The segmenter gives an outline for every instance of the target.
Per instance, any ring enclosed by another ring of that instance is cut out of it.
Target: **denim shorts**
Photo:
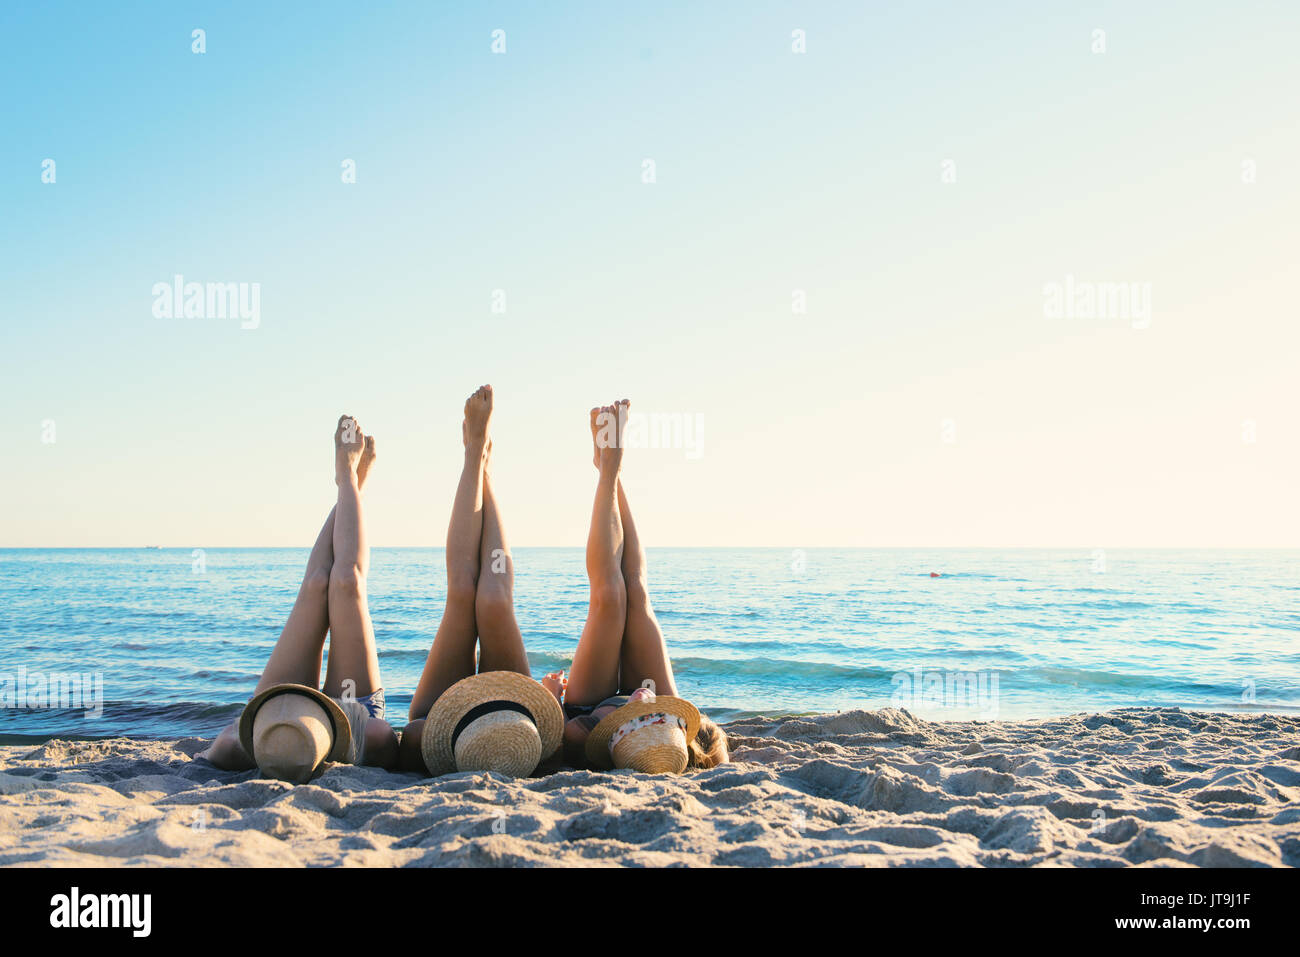
[[[385,693],[383,688],[379,688],[369,694],[357,697],[356,701],[366,709],[370,717],[381,720],[385,719],[386,710]]]

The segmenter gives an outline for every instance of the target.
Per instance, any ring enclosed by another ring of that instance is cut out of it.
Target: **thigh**
[[[428,655],[410,707],[409,715],[411,719],[424,718],[442,693],[458,681],[476,672],[476,629],[473,592],[469,596],[449,594],[444,613]]]
[[[381,680],[372,620],[370,615],[364,578],[337,578],[332,578],[329,594],[329,613],[330,633],[324,690],[329,696],[338,697],[347,691],[358,697],[370,694],[380,687]]]
[[[512,671],[527,675],[531,672],[522,636],[514,610],[512,591],[503,583],[484,575],[480,580],[476,600],[476,617],[479,653],[479,671]]]
[[[272,652],[254,693],[279,683],[293,683],[306,685],[314,688],[319,686],[322,655],[326,633],[329,627],[328,602],[328,574],[310,576],[303,582],[293,608]]]
[[[626,625],[621,650],[621,690],[629,693],[649,680],[656,694],[677,695],[676,685],[664,635],[647,597],[630,593]]]
[[[626,617],[626,608],[615,603],[600,601],[593,596],[586,621],[570,669],[566,701],[576,705],[591,705],[619,692],[620,651]]]

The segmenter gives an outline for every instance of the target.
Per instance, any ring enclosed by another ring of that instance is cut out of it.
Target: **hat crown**
[[[329,753],[331,744],[331,726],[327,715],[317,703],[308,698],[288,695],[269,700],[258,712],[253,723],[254,756],[260,770],[266,777],[295,783],[305,783]]]
[[[290,754],[303,744],[307,752],[315,752],[316,759],[310,770],[313,775],[328,761],[347,760],[353,745],[349,719],[338,703],[314,687],[292,683],[278,683],[256,693],[245,706],[238,723],[239,743],[267,776],[290,780],[299,764],[309,760],[309,755]],[[279,723],[299,727],[306,736],[306,742],[297,744],[287,736],[279,746],[266,737],[268,730]],[[289,757],[283,757],[276,752],[281,747]]]
[[[659,695],[654,697],[634,699],[603,718],[588,736],[584,749],[587,760],[592,768],[625,767],[648,773],[681,773],[689,764],[689,742],[698,734],[701,718],[699,711],[689,701],[673,695]],[[652,749],[662,756],[653,758],[639,754],[643,750]]]
[[[643,773],[680,773],[685,770],[689,762],[689,752],[684,732],[674,724],[651,724],[631,730],[615,744],[611,753],[615,766]]]
[[[491,671],[465,677],[441,694],[426,718],[420,739],[421,755],[428,770],[435,775],[461,770],[488,770],[519,777],[530,775],[541,761],[560,751],[565,716],[557,698],[531,677],[514,672]],[[496,755],[499,748],[509,754]],[[481,720],[496,714],[489,722]]]
[[[454,747],[454,756],[457,769],[463,771],[494,771],[514,777],[525,777],[533,771],[542,758],[542,742],[534,721],[515,711],[501,710],[481,715],[470,722],[461,730]]]

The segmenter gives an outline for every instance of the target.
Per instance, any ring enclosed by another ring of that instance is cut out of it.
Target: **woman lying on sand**
[[[485,384],[466,401],[462,429],[465,458],[449,521],[446,556],[448,582],[445,609],[409,710],[409,723],[399,739],[387,722],[365,586],[368,557],[359,494],[374,458],[374,445],[347,415],[340,419],[335,439],[338,499],[312,551],[297,601],[245,712],[200,756],[229,771],[259,767],[269,777],[298,782],[311,779],[328,759],[436,775],[454,770],[491,770],[522,777],[563,755],[574,766],[678,773],[689,767],[710,767],[729,760],[724,732],[677,696],[665,642],[647,596],[644,555],[619,478],[628,402],[591,411],[591,427],[599,478],[587,549],[587,566],[591,587],[588,617],[573,661],[564,710],[563,673],[534,682],[513,607],[513,566],[491,480],[493,391]],[[326,633],[332,639],[323,694],[317,687]]]
[[[327,632],[331,640],[323,695],[341,705],[351,722],[351,728],[334,727],[331,734],[350,740],[344,758],[353,762],[393,769],[397,762],[397,736],[384,718],[384,695],[366,593],[369,552],[364,529],[361,491],[375,459],[374,439],[363,434],[354,419],[345,415],[340,418],[335,433],[336,506],[331,510],[312,549],[297,599],[255,690],[253,701],[258,703],[260,695],[280,685],[300,686],[307,694],[292,694],[294,709],[319,707],[326,719],[338,713],[331,702],[321,698],[315,706],[309,694],[316,694]],[[241,739],[239,720],[224,729],[209,748],[197,755],[226,770],[247,770],[261,764],[268,775],[286,780],[307,780],[320,765],[292,739],[278,749],[267,746],[267,752],[278,751],[274,767],[262,753],[256,762]],[[331,749],[330,760],[339,759]],[[314,766],[295,766],[304,761]]]
[[[513,605],[513,566],[491,477],[492,442],[489,432],[494,400],[492,386],[484,385],[466,400],[462,428],[465,458],[452,509],[446,543],[447,589],[444,612],[409,709],[409,723],[401,735],[399,769],[425,774],[472,767],[525,775],[558,751],[563,718],[555,700],[533,679]],[[508,753],[518,745],[524,754]]]
[[[623,435],[630,403],[626,400],[589,411],[595,463],[599,473],[586,552],[590,591],[588,614],[566,683],[561,672],[550,674],[542,681],[565,704],[564,753],[566,762],[576,767],[632,766],[640,770],[685,769],[666,765],[651,756],[643,767],[636,759],[613,754],[620,741],[648,724],[678,724],[684,732],[698,721],[698,732],[688,739],[685,767],[708,768],[729,760],[726,736],[716,724],[676,697],[676,688],[665,640],[647,594],[646,558],[620,478],[623,453]]]

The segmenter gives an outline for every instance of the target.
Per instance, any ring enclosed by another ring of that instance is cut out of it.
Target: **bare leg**
[[[625,537],[622,568],[627,594],[627,614],[621,650],[621,683],[625,692],[637,687],[649,679],[656,694],[676,695],[677,691],[665,640],[648,596],[645,553],[629,508],[623,486],[620,481],[618,492],[620,513]]]
[[[479,643],[479,671],[513,671],[525,675],[531,674],[525,648],[513,607],[513,558],[509,550],[491,480],[491,444],[489,440],[484,472],[484,506],[479,578],[477,588],[475,609]]]
[[[586,552],[586,563],[590,586],[589,611],[572,663],[566,697],[569,703],[577,705],[593,704],[619,691],[619,657],[627,611],[627,597],[621,565],[624,540],[617,499],[617,486],[623,451],[618,409],[613,405],[591,410],[591,426],[596,438],[599,473]]]
[[[340,697],[348,691],[358,698],[367,695],[380,688],[380,673],[366,590],[369,556],[357,469],[363,456],[374,459],[374,439],[364,435],[354,420],[344,416],[336,434],[336,479],[338,486],[338,502],[335,512],[333,543],[334,558],[328,592],[330,640],[324,692],[331,697]]]
[[[360,475],[363,461],[367,470],[375,458],[374,439],[362,433],[354,418],[343,416],[336,432],[336,479],[338,491],[333,540],[334,559],[328,589],[330,641],[323,691],[333,698],[367,696],[382,687],[372,621],[369,613],[366,584],[370,559],[362,507]],[[366,724],[361,763],[392,768],[396,766],[398,737],[386,721],[373,719]]]
[[[454,683],[476,672],[475,648],[477,636],[475,607],[483,523],[484,473],[488,429],[493,399],[491,386],[483,386],[468,399],[465,406],[465,458],[449,522],[446,552],[448,582],[445,609],[409,710],[409,720],[423,719],[439,696]],[[404,740],[411,734],[409,727]]]
[[[317,687],[319,683],[323,650],[330,621],[328,600],[331,572],[334,562],[334,535],[337,506],[330,511],[309,556],[303,581],[293,608],[253,694],[277,684],[294,683]],[[252,757],[246,753],[239,742],[236,721],[222,731],[210,747],[198,755],[227,770],[246,770],[255,766]],[[372,459],[372,455],[364,458],[357,468],[357,485],[362,488]]]
[[[329,626],[327,598],[330,574],[333,563],[333,533],[336,510],[331,509],[309,556],[307,567],[295,604],[254,690],[254,694],[279,683],[295,683],[316,687],[319,682],[324,645]]]

